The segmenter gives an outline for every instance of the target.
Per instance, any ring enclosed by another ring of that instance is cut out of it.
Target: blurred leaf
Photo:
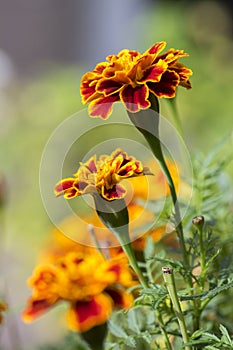
[[[126,332],[116,323],[111,319],[110,319],[108,323],[108,327],[110,332],[111,333],[115,336],[121,338],[125,338],[125,340],[128,336]]]
[[[224,342],[230,345],[233,345],[233,343],[231,339],[227,329],[221,324],[220,324],[219,328],[224,338],[224,340],[223,338]]]

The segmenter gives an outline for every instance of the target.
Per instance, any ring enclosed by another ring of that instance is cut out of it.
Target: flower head
[[[133,112],[150,108],[151,104],[149,97],[150,93],[158,97],[171,98],[175,96],[177,86],[180,85],[188,89],[192,87],[189,78],[192,74],[192,71],[184,65],[178,62],[179,59],[189,55],[182,50],[169,49],[165,54],[159,54],[166,46],[166,42],[158,42],[142,54],[138,52],[125,49],[121,51],[116,55],[111,55],[106,58],[107,62],[98,63],[92,72],[88,72],[82,77],[80,89],[83,105],[90,102],[89,109],[89,114],[93,117],[100,117],[106,120],[112,112],[112,106],[114,102],[122,101],[128,111]]]
[[[63,301],[67,302],[69,306],[67,314],[67,320],[69,327],[73,330],[81,332],[86,331],[94,326],[98,325],[107,321],[107,320],[115,307],[129,308],[133,301],[133,296],[125,291],[127,288],[135,284],[133,280],[131,271],[127,264],[127,258],[122,254],[118,254],[113,260],[105,260],[101,254],[96,250],[92,249],[92,255],[82,250],[71,251],[59,258],[53,263],[37,267],[28,282],[33,291],[24,311],[22,317],[25,322],[31,322],[54,306]]]
[[[123,179],[141,175],[150,174],[149,170],[147,168],[143,168],[141,162],[132,157],[127,155],[127,153],[117,148],[110,156],[106,155],[102,155],[97,161],[95,156],[90,158],[86,163],[80,163],[80,166],[73,178],[67,178],[60,181],[55,185],[55,192],[56,196],[64,195],[65,198],[68,199],[88,193],[101,195],[102,198],[109,201],[122,198],[125,196],[126,192],[123,186],[117,184]]]

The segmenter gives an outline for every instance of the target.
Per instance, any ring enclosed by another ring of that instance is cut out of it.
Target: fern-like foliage
[[[192,187],[193,187],[191,203],[184,221],[186,224],[186,228],[190,228],[192,216],[203,215],[208,223],[215,226],[215,228],[225,232],[228,234],[233,225],[232,211],[233,209],[233,193],[230,189],[232,188],[232,183],[226,169],[230,162],[232,161],[233,157],[231,153],[229,154],[230,147],[225,147],[229,143],[230,137],[226,137],[213,148],[207,155],[197,152],[192,156],[193,174],[193,178]]]

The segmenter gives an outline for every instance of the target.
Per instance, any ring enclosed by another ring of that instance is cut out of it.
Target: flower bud
[[[204,224],[204,216],[200,215],[195,217],[192,219],[192,224],[198,228],[202,228]]]

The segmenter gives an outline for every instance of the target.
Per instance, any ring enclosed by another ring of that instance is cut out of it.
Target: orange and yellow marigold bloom
[[[93,117],[100,117],[106,120],[112,112],[112,106],[114,102],[121,101],[130,112],[135,112],[150,108],[149,94],[152,94],[159,98],[171,98],[175,96],[177,86],[180,85],[186,88],[191,88],[191,84],[189,78],[192,74],[191,70],[177,60],[189,55],[182,50],[170,49],[163,54],[159,54],[166,46],[166,42],[158,42],[142,54],[136,51],[124,49],[116,55],[110,55],[105,59],[108,61],[97,64],[93,71],[85,73],[81,81],[80,89],[83,105],[90,102],[89,109],[89,114]]]
[[[133,296],[125,291],[127,288],[135,284],[135,282],[132,277],[132,272],[128,266],[126,257],[120,253],[113,259],[106,261],[98,251],[93,249],[92,254],[88,254],[80,250],[70,252],[59,258],[53,263],[37,267],[28,282],[30,287],[33,289],[32,294],[22,315],[25,322],[31,322],[54,306],[60,302],[65,301],[70,305],[67,314],[67,320],[69,327],[73,330],[80,332],[86,331],[92,327],[100,324],[106,322],[115,307],[125,308],[129,308],[133,301]]]
[[[110,155],[103,155],[97,160],[95,156],[90,158],[87,162],[81,163],[79,168],[72,178],[67,178],[60,181],[55,185],[55,195],[58,196],[63,195],[67,199],[86,194],[98,194],[103,198],[109,201],[122,198],[125,196],[126,192],[125,188],[119,185],[119,182],[124,179],[141,175],[150,174],[148,168],[143,168],[141,162],[119,149],[118,149]]]

